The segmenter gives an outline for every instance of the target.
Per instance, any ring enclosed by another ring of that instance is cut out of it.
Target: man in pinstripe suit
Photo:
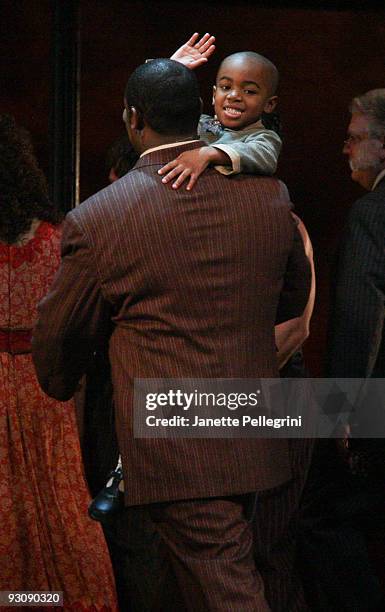
[[[327,375],[331,377],[360,378],[385,377],[385,143],[385,89],[376,89],[353,99],[351,106],[352,114],[343,151],[348,156],[352,178],[368,192],[355,202],[350,210],[341,246],[335,280],[335,300],[330,332]],[[373,531],[377,518],[383,526],[384,490],[384,468],[377,473],[378,467],[385,464],[385,444],[383,439],[350,439],[347,458],[354,469],[355,475],[342,462],[334,441],[319,441],[304,498],[309,516],[309,563],[305,565],[311,596],[315,598],[314,607],[322,612],[332,610],[365,612],[385,609],[384,596],[370,562],[365,537],[364,516],[368,516]],[[383,527],[379,534],[383,539]]]
[[[336,297],[329,357],[329,375],[335,377],[385,377],[385,313],[384,308],[385,292],[385,89],[376,89],[354,99],[352,103],[352,116],[343,150],[349,158],[352,178],[369,192],[355,202],[349,214],[343,245],[341,251],[336,282]]]
[[[147,507],[163,542],[182,592],[186,609],[196,611],[222,610],[263,611],[269,609],[253,556],[251,526],[245,513],[253,500],[253,492],[278,487],[292,478],[287,441],[278,439],[144,439],[133,438],[133,378],[238,378],[273,377],[278,375],[274,338],[274,322],[299,316],[307,302],[311,276],[301,239],[293,223],[286,188],[274,178],[238,176],[230,180],[209,169],[191,194],[163,186],[156,171],[184,150],[201,147],[195,136],[200,112],[199,90],[194,73],[175,61],[160,59],[140,66],[131,76],[126,88],[124,117],[131,142],[142,157],[126,176],[103,190],[68,215],[63,232],[62,265],[48,296],[40,303],[40,319],[34,335],[34,358],[40,382],[48,394],[63,400],[71,396],[95,349],[108,341],[114,391],[117,431],[124,472],[126,505]]]

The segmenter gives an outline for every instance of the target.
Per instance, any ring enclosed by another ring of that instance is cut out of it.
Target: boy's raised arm
[[[199,33],[194,33],[189,40],[178,49],[170,58],[183,64],[190,69],[194,69],[207,62],[209,57],[212,55],[215,49],[215,37],[207,33],[198,41]]]
[[[157,172],[161,175],[165,175],[162,180],[163,183],[167,183],[175,178],[172,187],[176,189],[180,187],[185,180],[189,179],[187,186],[187,190],[191,189],[199,177],[209,164],[218,163],[225,163],[229,161],[228,156],[224,153],[215,149],[209,145],[197,150],[186,151],[170,162]],[[190,69],[194,69],[206,63],[215,50],[215,37],[206,32],[198,41],[199,33],[194,33],[189,40],[180,47],[170,58],[181,63]]]

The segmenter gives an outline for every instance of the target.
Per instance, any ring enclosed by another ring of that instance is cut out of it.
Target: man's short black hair
[[[134,107],[152,129],[159,134],[166,135],[192,135],[196,133],[201,110],[201,106],[198,83],[195,74],[190,70],[180,63],[173,60],[161,58],[152,60],[141,65],[133,72],[128,81],[125,92],[125,98],[128,108]]]

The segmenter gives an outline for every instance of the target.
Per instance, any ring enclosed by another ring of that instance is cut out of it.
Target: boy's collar
[[[248,131],[252,132],[258,130],[265,129],[261,119],[239,130],[234,130],[230,128],[227,128],[222,125],[219,120],[214,117],[207,116],[204,120],[202,126],[204,131],[214,134],[218,139],[224,131],[231,132],[243,132]]]
[[[258,121],[243,127],[242,129],[238,130],[232,130],[234,129],[224,127],[223,129],[227,131],[234,132],[254,131],[256,130],[265,129],[265,127],[263,124],[261,119],[258,120]]]

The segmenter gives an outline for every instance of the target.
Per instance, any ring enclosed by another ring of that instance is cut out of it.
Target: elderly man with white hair
[[[310,606],[320,612],[339,611],[374,612],[385,609],[385,598],[368,547],[368,527],[372,538],[378,536],[378,540],[383,541],[385,457],[385,439],[350,439],[345,441],[338,451],[333,439],[318,444],[303,501],[308,524],[304,554],[304,571],[310,593]],[[385,278],[385,89],[375,89],[353,99],[350,109],[352,114],[342,152],[348,156],[352,179],[368,191],[354,203],[349,213],[341,243],[335,279],[335,298],[330,330],[327,375],[336,378],[377,378],[385,376],[385,328],[384,324]]]
[[[350,108],[352,114],[343,151],[349,158],[352,179],[357,182],[369,192],[354,203],[350,211],[340,254],[336,282],[336,293],[330,345],[328,374],[333,377],[385,377],[385,335],[384,314],[385,290],[385,89],[374,89],[361,96],[354,98]]]

